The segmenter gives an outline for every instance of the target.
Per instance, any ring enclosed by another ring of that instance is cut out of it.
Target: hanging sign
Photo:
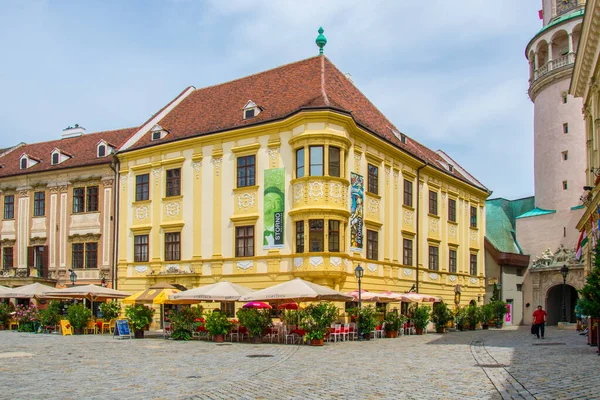
[[[351,173],[351,204],[350,227],[350,251],[362,252],[363,248],[363,213],[364,191],[364,177],[355,173]]]
[[[284,247],[284,213],[285,197],[284,193],[285,189],[285,172],[284,168],[278,168],[274,169],[269,169],[264,171],[264,222],[263,245],[263,249],[280,249]]]

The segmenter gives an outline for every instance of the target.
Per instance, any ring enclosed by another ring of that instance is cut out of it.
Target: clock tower
[[[585,129],[582,113],[582,100],[568,94],[584,18],[585,0],[542,0],[543,26],[527,44],[525,53],[529,66],[529,96],[534,105],[533,133],[534,137],[534,154],[535,208],[516,217],[516,238],[524,253],[530,255],[530,262],[561,248],[574,249],[577,243],[579,233],[575,227],[583,212],[581,199],[586,183],[586,152]],[[541,293],[539,280],[541,275],[534,273],[535,267],[528,272],[523,283],[523,302],[547,307],[548,293]],[[531,321],[531,310],[524,310],[524,324]]]

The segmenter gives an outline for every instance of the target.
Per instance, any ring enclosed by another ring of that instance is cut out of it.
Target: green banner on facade
[[[284,210],[285,198],[284,194],[285,188],[285,172],[284,168],[279,168],[275,169],[269,169],[264,171],[264,225],[263,248],[267,249],[284,248]]]

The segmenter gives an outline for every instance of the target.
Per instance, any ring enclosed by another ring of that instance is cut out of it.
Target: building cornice
[[[599,49],[600,45],[600,0],[589,0],[586,5],[586,8],[580,41],[571,84],[570,93],[576,97],[582,97],[585,103],[588,96],[589,86],[598,62]]]
[[[530,86],[529,91],[529,97],[533,103],[537,97],[544,89],[553,84],[557,82],[565,79],[569,79],[572,75],[573,67],[574,64],[570,64],[563,67],[552,71],[539,78],[533,82]]]

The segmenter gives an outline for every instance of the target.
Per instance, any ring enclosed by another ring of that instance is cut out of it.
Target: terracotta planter
[[[489,329],[489,325],[485,324],[483,326],[482,324],[482,328],[483,330],[487,330]]]
[[[423,333],[424,329],[422,328],[416,328],[416,334],[419,335],[423,335]]]
[[[445,327],[437,327],[436,330],[437,333],[444,333],[445,331]]]
[[[144,330],[135,330],[134,333],[134,338],[139,339],[143,339],[144,337]]]
[[[73,334],[76,335],[83,335],[84,331],[84,329],[82,328],[73,328]]]
[[[371,340],[370,333],[364,334],[363,332],[362,337],[363,335],[363,340]]]
[[[324,344],[324,340],[323,338],[319,339],[313,338],[315,339],[311,339],[311,346],[323,346]]]
[[[396,330],[390,330],[392,331],[387,330],[385,331],[386,337],[387,338],[397,338],[398,334],[398,331]]]
[[[214,340],[216,343],[220,343],[224,342],[224,335],[220,334],[216,334],[218,335],[214,335]]]

